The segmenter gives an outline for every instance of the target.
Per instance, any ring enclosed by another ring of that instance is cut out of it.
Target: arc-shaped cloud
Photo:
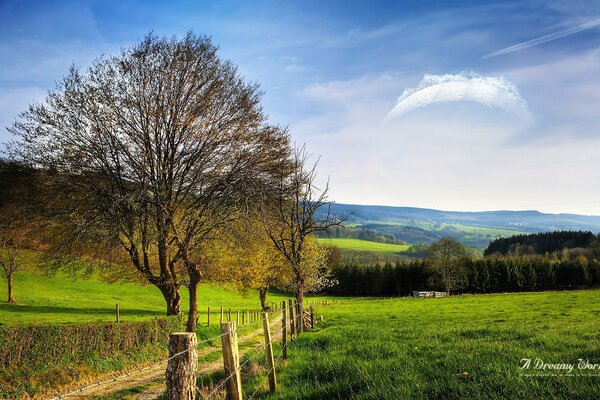
[[[480,103],[491,108],[495,108],[524,119],[529,119],[530,115],[526,103],[521,97],[515,84],[504,77],[485,77],[469,72],[462,72],[458,74],[434,75],[426,74],[417,87],[404,90],[396,105],[384,118],[384,123],[418,108],[427,106],[434,103],[464,101]]]

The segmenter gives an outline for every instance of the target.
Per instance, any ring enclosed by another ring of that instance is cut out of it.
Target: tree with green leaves
[[[449,237],[444,237],[429,246],[427,256],[429,262],[436,272],[439,279],[446,292],[450,294],[457,289],[461,288],[464,282],[464,263],[468,256],[467,250],[463,244]]]

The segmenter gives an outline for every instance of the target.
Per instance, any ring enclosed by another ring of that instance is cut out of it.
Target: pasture
[[[349,238],[320,238],[318,243],[326,245],[332,245],[337,247],[341,250],[348,250],[388,254],[397,254],[406,251],[410,248],[410,245],[389,244]]]
[[[20,323],[58,323],[81,322],[114,322],[115,304],[119,304],[121,321],[126,322],[140,321],[151,317],[164,316],[166,311],[163,298],[159,290],[153,286],[134,283],[108,283],[96,278],[84,279],[76,279],[61,273],[49,277],[30,271],[15,273],[15,293],[17,304],[6,304],[6,288],[4,284],[0,285],[0,324],[8,325]],[[203,283],[199,290],[199,310],[201,322],[206,322],[207,305],[211,307],[212,320],[217,322],[219,306],[234,309],[257,309],[260,305],[258,294],[252,290],[240,292],[230,287],[207,283]],[[187,313],[188,299],[186,287],[180,288],[182,312]],[[274,293],[269,295],[269,301],[279,301],[289,297]]]
[[[317,313],[324,315],[324,322],[318,325],[315,332],[306,333],[290,346],[288,363],[278,371],[280,389],[273,398],[280,399],[473,399],[596,398],[600,392],[600,370],[581,370],[576,367],[580,359],[600,364],[600,290],[464,296],[435,299],[412,299],[380,300],[318,308]],[[576,366],[570,374],[562,370],[521,369],[523,358],[554,364],[572,363]],[[251,393],[264,382],[258,378],[247,382],[245,392]],[[268,398],[263,387],[259,392],[263,398]]]

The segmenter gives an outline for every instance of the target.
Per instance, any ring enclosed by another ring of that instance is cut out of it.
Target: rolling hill
[[[450,236],[468,245],[479,247],[486,247],[490,240],[522,233],[530,233],[560,230],[576,230],[600,232],[600,216],[592,216],[572,214],[550,214],[533,210],[519,211],[507,211],[461,212],[409,207],[380,206],[333,203],[330,210],[337,215],[350,215],[346,221],[346,229],[335,229],[329,232],[330,237],[337,238],[350,237],[359,238],[367,233],[383,238],[375,240],[393,243],[430,243],[444,236]]]

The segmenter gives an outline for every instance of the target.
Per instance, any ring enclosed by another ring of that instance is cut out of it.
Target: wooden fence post
[[[224,317],[223,306],[220,306],[220,323],[221,325],[224,321]]]
[[[226,382],[226,396],[227,400],[242,400],[243,398],[241,379],[241,374],[239,362],[238,344],[236,327],[234,322],[223,322],[221,325],[221,337],[225,377],[228,378]]]
[[[250,315],[249,310],[246,310],[246,323],[250,323]]]
[[[286,303],[284,300],[282,303],[282,359],[287,359],[287,310]]]
[[[274,393],[276,389],[276,373],[275,368],[273,351],[271,339],[271,334],[269,325],[268,312],[262,312],[263,327],[264,337],[266,349],[267,367],[269,368],[268,372],[269,386],[270,393]]]
[[[294,341],[296,338],[296,331],[295,327],[296,319],[296,308],[292,299],[289,299],[288,302],[289,308],[290,330],[290,341]]]
[[[230,322],[232,321],[231,316],[231,308],[229,308],[228,311],[228,321]]]
[[[185,333],[174,333],[170,334],[169,352],[169,359],[166,371],[167,391],[167,398],[170,400],[195,400],[196,384],[197,352],[196,354],[197,341],[195,333]]]
[[[315,323],[314,314],[314,308],[311,304],[310,309],[310,325],[311,329],[314,329],[314,321]]]
[[[119,323],[120,321],[119,309],[119,305],[117,303],[116,306],[115,310],[116,316],[116,323]]]
[[[301,302],[296,302],[297,312],[297,323],[296,327],[298,334],[299,334],[304,332],[304,310],[303,303]]]
[[[239,327],[240,323],[240,314],[239,310],[237,310],[236,315],[236,323]]]

